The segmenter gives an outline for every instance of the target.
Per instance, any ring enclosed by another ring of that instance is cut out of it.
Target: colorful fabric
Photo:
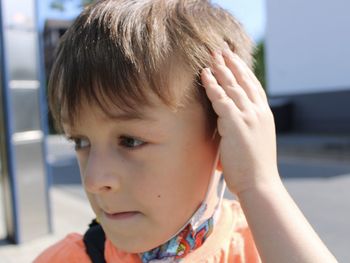
[[[159,260],[168,258],[172,258],[174,262],[175,261],[185,257],[187,254],[201,246],[209,235],[210,235],[213,229],[213,218],[211,218],[205,222],[195,231],[190,224],[176,236],[163,245],[145,253],[141,254],[141,258],[143,263],[151,262],[156,259]]]

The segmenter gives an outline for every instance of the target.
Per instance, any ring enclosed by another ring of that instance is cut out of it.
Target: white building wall
[[[266,54],[268,88],[269,94],[273,96],[299,94],[345,90],[350,90],[350,0],[344,0],[267,0]]]

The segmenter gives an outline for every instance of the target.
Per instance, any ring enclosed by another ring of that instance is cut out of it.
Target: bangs
[[[99,30],[91,30],[91,26],[78,30],[71,28],[76,34],[69,34],[69,32],[64,36],[57,52],[55,64],[53,66],[49,82],[51,110],[54,118],[59,125],[61,130],[62,112],[66,113],[67,124],[73,124],[75,119],[83,103],[94,104],[101,108],[108,116],[111,111],[111,106],[126,112],[133,112],[141,110],[142,106],[151,106],[150,97],[151,93],[155,94],[167,105],[175,108],[174,102],[171,98],[168,82],[168,78],[170,65],[164,63],[165,60],[157,62],[157,67],[151,66],[146,61],[142,66],[140,62],[148,57],[137,58],[135,54],[143,54],[134,50],[134,56],[137,59],[132,60],[127,55],[117,38],[112,38],[108,28],[94,27]],[[95,42],[90,40],[95,38]]]

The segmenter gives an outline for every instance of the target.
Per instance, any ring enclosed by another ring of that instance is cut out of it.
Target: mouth
[[[112,220],[125,220],[133,218],[141,214],[140,212],[136,211],[125,211],[127,212],[122,212],[112,213],[104,212],[105,217]]]

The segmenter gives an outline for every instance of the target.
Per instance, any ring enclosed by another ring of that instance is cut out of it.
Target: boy
[[[77,19],[65,35],[59,47],[49,86],[50,106],[54,117],[68,138],[74,141],[83,185],[90,203],[106,236],[103,254],[105,262],[261,262],[337,262],[310,227],[282,185],[277,168],[274,124],[264,91],[251,71],[251,43],[239,24],[228,12],[212,5],[207,0],[144,0],[140,1],[120,0],[100,1],[86,9]],[[71,234],[38,257],[35,262],[90,262],[81,234]],[[228,188],[237,195],[240,202],[221,201],[224,185],[219,171],[223,171]]]

